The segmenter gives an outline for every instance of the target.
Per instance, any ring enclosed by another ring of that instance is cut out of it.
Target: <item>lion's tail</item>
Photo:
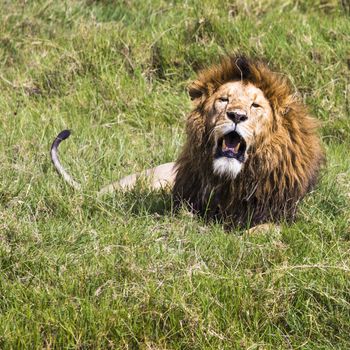
[[[50,154],[51,152],[51,159],[57,171],[69,185],[73,187],[74,189],[79,190],[81,189],[81,185],[77,182],[69,175],[61,164],[59,160],[58,153],[58,148],[61,142],[69,137],[71,133],[70,130],[64,130],[59,133],[55,139],[52,144]]]

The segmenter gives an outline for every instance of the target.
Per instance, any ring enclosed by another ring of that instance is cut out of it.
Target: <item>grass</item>
[[[0,349],[281,349],[350,349],[350,124],[349,120],[350,26],[347,2],[327,1],[191,1],[46,1],[5,1],[1,3],[0,55],[1,59],[0,82],[0,162]],[[328,157],[318,188],[302,202],[296,223],[267,233],[251,235],[234,231],[227,234],[219,224],[207,224],[183,211],[175,216],[171,214],[171,200],[166,193],[143,193],[117,194],[98,201],[94,196],[96,189],[123,175],[175,159],[184,140],[184,121],[190,109],[186,88],[198,69],[218,60],[217,56],[235,51],[262,57],[288,76],[313,113],[322,122],[321,137]],[[73,138],[61,145],[62,161],[76,178],[86,185],[83,193],[76,193],[66,186],[53,170],[48,152],[51,141],[60,130],[68,127],[74,130]]]

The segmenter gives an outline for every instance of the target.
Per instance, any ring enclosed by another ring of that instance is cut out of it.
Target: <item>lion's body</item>
[[[99,194],[109,193],[117,189],[128,190],[133,187],[140,177],[148,178],[147,183],[151,189],[165,188],[172,189],[176,205],[185,202],[196,212],[206,217],[217,217],[231,226],[251,226],[268,222],[278,222],[282,220],[292,220],[295,215],[297,204],[315,185],[324,156],[317,133],[317,121],[310,117],[305,106],[292,95],[287,79],[280,74],[273,72],[264,64],[258,61],[251,61],[241,57],[228,57],[219,64],[201,72],[197,80],[190,86],[189,93],[194,103],[194,108],[188,117],[186,127],[187,139],[180,155],[175,163],[167,163],[141,173],[130,175],[102,189]],[[59,163],[57,152],[59,143],[69,136],[69,131],[63,131],[55,140],[52,147],[52,159],[56,168],[68,183],[79,189],[80,185],[75,182]]]
[[[99,191],[98,196],[102,196],[106,194],[111,193],[117,190],[128,191],[135,187],[136,183],[141,180],[143,180],[149,189],[153,190],[157,190],[161,189],[170,190],[172,189],[176,173],[175,166],[175,162],[169,162],[150,169],[145,170],[140,173],[133,174],[126,176],[119,180],[104,187]]]

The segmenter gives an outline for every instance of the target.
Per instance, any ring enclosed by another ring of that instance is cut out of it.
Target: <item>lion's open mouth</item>
[[[215,158],[225,157],[228,158],[232,158],[236,159],[241,162],[244,162],[244,159],[246,147],[246,143],[244,139],[240,134],[234,131],[228,133],[218,140],[217,150],[216,151]]]

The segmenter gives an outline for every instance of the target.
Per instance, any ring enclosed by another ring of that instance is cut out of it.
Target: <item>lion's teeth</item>
[[[225,150],[227,147],[225,141],[225,139],[223,139],[222,148],[223,149]]]
[[[225,137],[222,142],[222,150],[224,151],[228,151],[228,150],[235,153],[239,153],[238,152],[240,146],[240,143],[238,143],[238,144],[234,146],[234,145],[229,143],[227,144],[225,140]]]

